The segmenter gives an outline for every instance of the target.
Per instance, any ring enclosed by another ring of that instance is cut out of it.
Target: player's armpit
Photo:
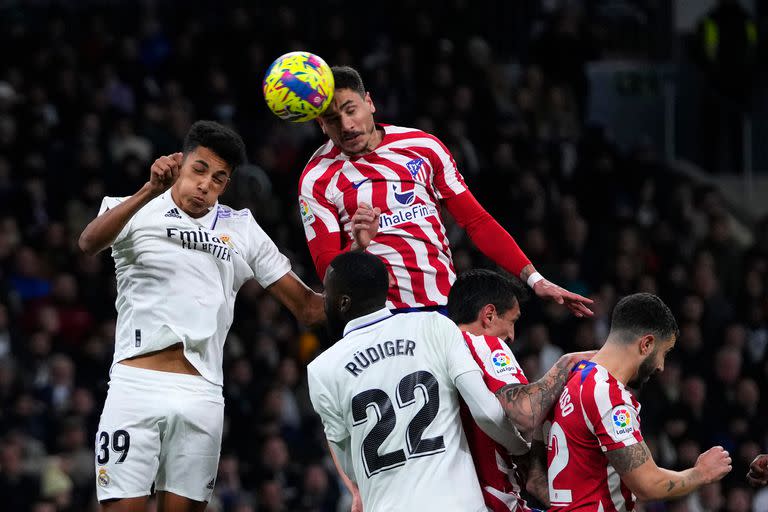
[[[311,326],[317,325],[325,322],[325,315],[322,295],[315,292],[311,289],[293,272],[289,272],[269,286],[267,290],[284,305],[288,308],[301,323]]]

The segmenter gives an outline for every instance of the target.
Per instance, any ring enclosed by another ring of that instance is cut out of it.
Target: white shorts
[[[150,495],[153,482],[157,491],[166,491],[197,501],[210,501],[217,472],[222,435],[224,403],[222,388],[198,376],[148,370],[117,364],[112,368],[108,394],[101,417],[95,443],[96,485],[98,501]]]

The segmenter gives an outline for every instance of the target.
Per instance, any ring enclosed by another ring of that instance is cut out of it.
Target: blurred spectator
[[[737,0],[718,0],[717,4],[700,20],[696,36],[695,52],[708,83],[700,111],[704,117],[699,124],[700,128],[701,166],[716,172],[739,173],[743,167],[742,141],[743,137],[743,117],[749,102],[756,70],[758,43],[758,28],[751,15]]]
[[[604,21],[633,18],[633,26],[652,25],[654,8],[641,2],[494,2],[499,16],[479,16],[470,1],[441,4],[439,22],[418,2],[396,2],[378,13],[373,26],[367,13],[268,3],[241,6],[195,3],[195,9],[178,9],[180,2],[135,3],[117,0],[106,7],[83,2],[29,2],[0,7],[0,43],[13,51],[0,52],[0,505],[4,511],[94,511],[92,444],[112,365],[115,311],[114,263],[107,252],[91,258],[76,250],[76,238],[105,195],[128,195],[146,180],[148,160],[178,150],[188,125],[197,118],[214,118],[235,126],[247,142],[254,165],[238,170],[228,191],[236,208],[251,208],[263,228],[291,258],[295,272],[318,288],[295,205],[297,174],[324,138],[313,123],[287,124],[268,112],[260,96],[260,80],[271,59],[294,48],[314,48],[331,64],[351,64],[362,69],[383,119],[425,128],[447,142],[477,199],[509,230],[544,273],[595,299],[595,318],[580,322],[536,301],[526,302],[514,350],[529,377],[541,375],[564,350],[593,346],[607,334],[612,306],[625,293],[653,289],[672,306],[682,332],[664,373],[647,384],[641,392],[643,430],[659,459],[670,466],[684,465],[697,450],[724,443],[735,459],[732,476],[681,502],[648,506],[655,512],[718,512],[748,509],[765,512],[768,494],[741,488],[749,456],[768,451],[768,217],[752,226],[739,225],[717,187],[699,185],[669,169],[652,146],[622,151],[603,127],[583,123],[588,84],[584,64],[602,55],[615,56],[618,45],[644,56],[633,31]],[[326,456],[320,423],[308,408],[304,365],[330,342],[322,331],[303,331],[255,281],[242,287],[225,352],[226,428],[212,511],[327,511],[343,502],[336,475],[318,462]],[[723,1],[703,19],[698,41],[700,62],[712,88],[705,104],[704,165],[738,168],[740,116],[750,97],[759,24],[733,1]],[[445,219],[457,272],[489,264],[450,219]]]
[[[22,447],[14,443],[3,442],[0,446],[0,502],[10,510],[29,510],[34,502],[41,496],[41,484],[40,477],[24,472],[22,468]]]

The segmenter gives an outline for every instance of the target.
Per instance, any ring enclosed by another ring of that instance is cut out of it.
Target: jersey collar
[[[393,316],[390,310],[385,307],[385,308],[376,311],[349,321],[346,326],[343,333],[345,337],[352,332],[372,325],[387,319]]]
[[[204,216],[197,218],[193,218],[186,214],[175,202],[172,197],[170,189],[162,194],[163,200],[170,205],[175,206],[178,210],[180,214],[185,216],[195,223],[212,230],[215,228],[218,218],[219,203],[218,200]]]

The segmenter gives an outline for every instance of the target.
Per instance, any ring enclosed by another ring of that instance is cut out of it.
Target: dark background
[[[645,504],[644,511],[740,512],[768,510],[768,496],[757,497],[744,483],[748,462],[768,449],[768,294],[768,219],[744,213],[713,181],[679,172],[678,157],[697,165],[705,177],[742,171],[738,121],[752,118],[758,135],[761,123],[763,2],[753,2],[751,11],[730,11],[722,23],[720,53],[711,58],[694,22],[686,33],[676,27],[674,6],[685,2],[640,1],[390,2],[366,5],[339,1],[236,4],[228,2],[0,2],[0,509],[38,512],[94,510],[93,440],[106,390],[114,337],[114,266],[108,252],[91,258],[79,253],[75,241],[105,196],[131,195],[145,182],[154,158],[177,151],[192,121],[207,118],[233,125],[244,137],[252,164],[239,171],[223,202],[251,211],[305,280],[319,288],[297,213],[297,180],[306,161],[323,140],[315,123],[283,123],[265,109],[260,83],[271,60],[299,48],[320,54],[330,65],[351,64],[361,71],[378,110],[377,120],[433,131],[451,150],[467,182],[482,203],[515,237],[539,270],[553,281],[596,300],[594,319],[584,320],[534,299],[525,304],[514,349],[531,381],[541,375],[563,351],[599,348],[609,328],[609,313],[620,296],[639,291],[656,292],[672,307],[682,331],[665,371],[640,393],[643,432],[659,465],[680,470],[692,465],[699,453],[719,443],[732,453],[735,468],[727,478],[675,503]],[[253,281],[242,288],[225,353],[226,428],[212,511],[342,511],[347,498],[326,455],[321,427],[308,402],[304,367],[327,342],[322,332],[305,331]],[[449,232],[457,271],[491,265],[449,220]],[[743,42],[741,27],[752,19],[757,40]],[[674,104],[665,103],[665,83],[675,87]],[[599,113],[635,112],[612,120]],[[679,134],[670,148],[669,132]]]

